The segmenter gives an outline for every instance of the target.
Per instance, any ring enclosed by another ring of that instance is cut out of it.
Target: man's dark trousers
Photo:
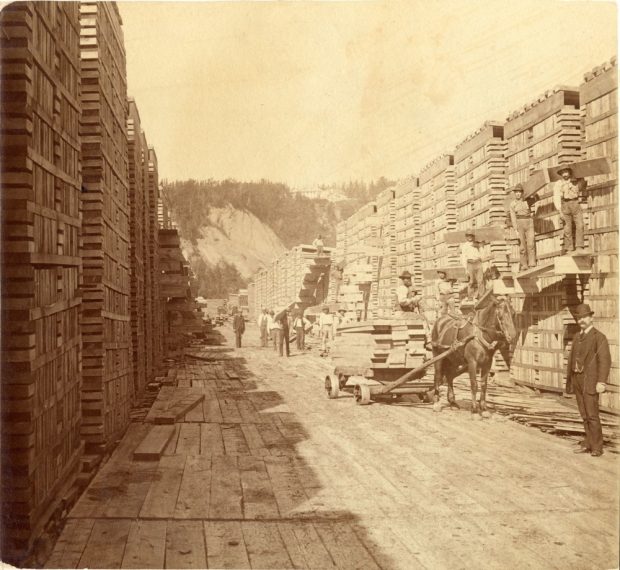
[[[585,435],[585,447],[592,451],[601,451],[603,447],[603,440],[602,429],[599,416],[599,393],[588,394],[585,388],[585,374],[573,373],[572,379],[573,387],[579,411],[584,423]]]
[[[241,342],[242,334],[243,334],[241,331],[237,330],[236,332],[235,330],[236,343],[236,347],[239,348],[241,347]]]
[[[297,327],[295,328],[296,334],[296,343],[297,349],[302,350],[304,349],[305,345],[305,332],[303,327]]]

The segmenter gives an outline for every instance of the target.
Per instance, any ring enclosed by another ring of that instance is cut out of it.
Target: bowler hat
[[[401,279],[411,278],[412,276],[413,275],[409,272],[405,270],[406,271],[403,271],[399,277]]]
[[[513,193],[518,192],[522,192],[522,194],[524,190],[522,184],[518,183],[512,189],[512,191]]]
[[[568,171],[571,175],[573,171],[572,170],[570,167],[563,167],[557,170],[557,174],[560,175],[564,172],[567,171]]]
[[[580,304],[574,309],[573,314],[574,318],[577,319],[581,318],[585,316],[593,315],[594,313],[588,304]]]

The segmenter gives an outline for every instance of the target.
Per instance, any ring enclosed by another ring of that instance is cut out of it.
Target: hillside
[[[163,197],[179,229],[185,252],[200,282],[200,294],[209,297],[224,295],[246,284],[256,270],[277,258],[283,251],[301,243],[311,243],[318,234],[322,235],[326,245],[335,245],[336,224],[349,216],[362,204],[392,183],[383,179],[373,183],[350,182],[343,188],[350,200],[334,203],[324,199],[313,199],[291,192],[286,185],[267,181],[253,182],[239,182],[234,180],[214,181],[198,181],[194,180],[167,182],[163,183]]]

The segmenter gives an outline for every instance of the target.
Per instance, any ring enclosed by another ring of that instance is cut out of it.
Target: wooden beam
[[[587,253],[588,254],[578,254],[561,256],[554,259],[554,275],[580,274],[588,274],[592,272],[592,265],[593,259],[591,254]]]
[[[547,171],[544,169],[535,171],[531,174],[527,181],[522,184],[524,190],[523,195],[523,199],[526,199],[532,196],[549,182]],[[509,199],[511,202],[514,197],[510,195]]]
[[[535,267],[526,270],[521,272],[516,275],[516,279],[520,280],[536,278],[543,276],[543,274],[553,274],[554,265],[554,261],[552,260],[541,263]]]
[[[488,226],[473,229],[471,230],[474,234],[475,240],[481,242],[504,241],[506,238],[504,228],[499,226]],[[444,236],[445,243],[450,244],[458,244],[466,242],[466,231],[456,231],[452,232],[446,232]]]
[[[446,272],[448,279],[453,280],[462,280],[467,278],[466,270],[462,267],[439,267],[432,269],[423,269],[422,274],[423,278],[426,280],[438,279],[437,271],[442,271]]]
[[[170,440],[175,433],[175,429],[173,425],[157,425],[152,427],[146,436],[134,451],[133,455],[133,459],[137,461],[154,461],[159,460]]]
[[[548,177],[549,181],[552,182],[562,179],[558,172],[558,171],[564,168],[570,168],[574,177],[577,178],[585,178],[598,175],[609,174],[612,170],[611,160],[606,157],[602,158],[598,158],[576,162],[570,164],[566,164],[547,169]]]

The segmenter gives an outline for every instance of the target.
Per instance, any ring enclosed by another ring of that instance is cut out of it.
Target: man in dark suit
[[[243,334],[245,330],[245,320],[241,312],[236,312],[234,315],[232,324],[236,339],[236,347],[239,348],[241,347],[241,339]]]
[[[581,330],[574,338],[568,362],[567,381],[567,392],[574,391],[585,430],[585,439],[576,453],[589,453],[593,456],[600,456],[603,452],[603,437],[599,414],[599,394],[605,391],[611,364],[611,357],[608,342],[605,335],[593,327],[593,312],[588,304],[581,304],[574,310],[574,316]]]

